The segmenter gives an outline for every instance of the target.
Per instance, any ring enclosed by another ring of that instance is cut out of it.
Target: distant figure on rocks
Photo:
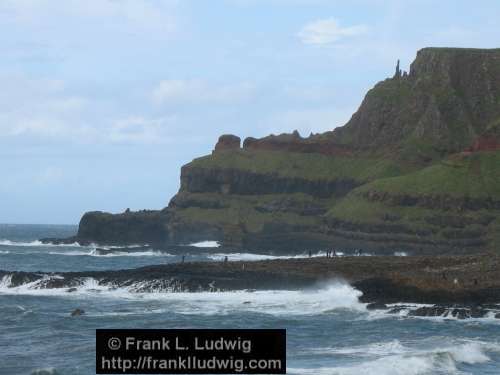
[[[337,255],[335,248],[333,251],[333,256],[336,257]]]
[[[182,255],[182,258],[181,263],[184,263],[185,261],[185,255]]]
[[[228,256],[225,256],[224,259],[224,263],[227,263],[228,261]]]
[[[313,251],[309,250],[309,258],[313,257],[312,256],[312,252]]]

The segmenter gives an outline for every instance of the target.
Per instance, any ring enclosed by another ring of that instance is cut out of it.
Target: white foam
[[[396,251],[398,252],[394,252],[394,256],[397,256],[404,257],[408,255],[406,252],[402,251]]]
[[[12,278],[12,275],[4,275],[0,281],[0,291],[2,290],[10,287]]]
[[[104,245],[100,246],[94,243],[90,245],[94,247],[99,247],[105,249],[115,249],[132,248],[136,248],[149,246],[145,244],[140,244],[122,245]]]
[[[156,256],[174,256],[168,253],[157,251],[152,250],[142,251],[136,251],[132,252],[122,251],[111,252],[102,254],[95,248],[88,251],[52,251],[48,253],[52,255],[75,256],[81,256],[104,257],[133,257]]]
[[[94,250],[89,255],[93,256],[102,257],[126,257],[128,256],[133,257],[156,256],[166,256],[170,257],[175,255],[173,255],[168,253],[158,251],[150,250],[145,251],[127,252],[117,251],[119,252],[112,252],[104,254],[99,254],[98,251]]]
[[[30,375],[58,375],[59,373],[55,368],[51,367],[49,368],[42,368],[33,370]]]
[[[252,293],[245,291],[217,293],[177,293],[168,295],[167,298],[177,306],[176,311],[180,313],[191,314],[218,315],[225,314],[235,311],[248,311],[276,315],[313,315],[330,313],[338,309],[346,309],[358,311],[365,311],[365,305],[359,302],[360,292],[346,284],[336,283],[323,289],[307,291],[256,291]]]
[[[8,254],[11,252],[9,251],[0,251],[0,254]]]
[[[399,340],[391,340],[393,341],[372,343],[371,344],[351,347],[344,347],[336,348],[332,347],[324,348],[317,348],[311,349],[311,352],[318,354],[338,354],[345,355],[368,356],[378,356],[387,355],[402,354],[407,352],[408,350],[401,344]]]
[[[352,357],[359,358],[354,366],[346,367],[325,367],[312,369],[304,368],[289,368],[288,372],[292,374],[340,374],[344,375],[359,374],[373,374],[388,375],[411,374],[415,375],[424,374],[444,373],[448,374],[457,373],[456,364],[467,364],[471,365],[491,361],[487,353],[494,352],[500,352],[500,344],[475,340],[452,340],[442,337],[431,337],[424,340],[409,342],[407,346],[396,340],[359,346],[342,348],[321,348],[313,349],[312,352],[319,354],[345,355],[352,360]]]
[[[11,287],[11,275],[6,275],[0,282],[0,294],[7,294],[63,296],[71,298],[91,295],[106,298],[135,299],[165,301],[170,311],[185,314],[201,314],[205,315],[226,314],[235,311],[249,311],[277,315],[310,315],[330,313],[338,309],[347,309],[360,312],[365,311],[365,304],[358,302],[361,292],[344,283],[334,282],[322,289],[299,291],[281,291],[277,290],[261,291],[205,292],[176,292],[181,288],[174,282],[165,284],[154,280],[132,283],[126,287],[117,287],[111,284],[102,285],[97,280],[90,278],[82,279],[72,292],[68,292],[69,287],[48,289],[44,287],[51,278],[62,276],[46,275],[41,279],[15,287]],[[147,291],[153,288],[153,292],[141,292],[145,287]]]
[[[289,257],[282,257],[263,254],[243,253],[216,253],[214,254],[203,254],[208,258],[214,260],[223,260],[227,256],[229,261],[248,261],[267,260],[285,258],[291,258]]]
[[[0,239],[0,245],[16,247],[81,247],[81,245],[80,244],[76,242],[68,244],[63,244],[43,243],[38,240],[36,240],[28,242],[21,242],[13,241],[5,239]]]
[[[488,362],[491,359],[483,352],[486,348],[484,343],[476,342],[469,342],[462,345],[454,347],[448,348],[448,351],[456,362],[470,364],[472,364]],[[493,348],[490,345],[489,349]]]
[[[204,254],[207,258],[215,260],[223,260],[227,256],[229,261],[253,261],[264,260],[287,259],[302,259],[307,258],[310,256],[306,253],[295,255],[271,255],[267,254],[245,253],[215,253],[213,254]],[[325,257],[327,253],[323,252],[316,253],[310,255],[314,258],[321,257]],[[343,253],[337,251],[337,256],[343,256]]]
[[[218,241],[200,241],[202,242],[198,242],[187,245],[189,246],[201,248],[217,248],[221,246]]]
[[[389,356],[371,361],[367,361],[350,367],[324,367],[312,369],[296,368],[288,368],[288,374],[315,375],[357,375],[361,374],[366,375],[417,375],[430,374],[439,367],[446,367],[447,374],[455,373],[456,368],[451,360],[443,366],[439,366],[434,362],[432,358],[413,356],[406,357],[397,355],[399,356]]]

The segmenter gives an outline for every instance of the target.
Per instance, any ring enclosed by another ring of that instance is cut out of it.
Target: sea
[[[395,315],[383,311],[370,311],[358,300],[362,293],[340,280],[305,290],[283,290],[183,293],[164,292],[137,293],[125,288],[103,288],[90,280],[71,293],[63,289],[44,289],[31,282],[13,288],[7,275],[0,279],[0,374],[53,375],[82,375],[95,374],[95,330],[99,328],[285,328],[287,332],[287,374],[342,375],[500,374],[500,321],[492,317],[462,320],[445,317],[422,318],[409,316],[406,309]],[[46,245],[39,242],[39,238],[72,236],[78,229],[74,226],[46,225],[17,225],[1,224],[0,229],[0,270],[17,271],[49,271],[53,272],[126,269],[149,265],[181,262],[180,256],[153,250],[129,252],[121,250],[99,253],[94,246],[64,245]],[[226,254],[217,253],[216,243],[208,241],[194,246],[186,261],[220,261]],[[230,261],[266,259],[270,256],[247,253],[227,254]],[[78,308],[85,311],[84,315],[72,317],[71,312]]]

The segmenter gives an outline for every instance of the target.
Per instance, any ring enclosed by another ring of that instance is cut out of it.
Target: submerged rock
[[[366,308],[369,310],[379,310],[386,309],[388,308],[386,304],[379,302],[375,302],[367,305]]]
[[[444,306],[431,306],[429,307],[421,307],[416,309],[409,312],[408,316],[433,317],[443,317],[461,319],[476,318],[480,318],[484,317],[488,314],[489,310],[480,307]]]
[[[429,307],[421,307],[414,310],[411,310],[408,315],[411,316],[431,317],[434,316],[434,317],[439,316],[443,316],[447,310],[447,308],[442,306],[433,306]]]
[[[85,314],[85,311],[82,309],[81,309],[78,308],[74,310],[71,314],[72,318],[74,316],[79,316]]]

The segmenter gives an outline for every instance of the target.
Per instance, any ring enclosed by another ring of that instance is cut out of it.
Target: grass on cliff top
[[[206,168],[239,169],[256,173],[265,174],[273,173],[285,177],[296,177],[317,180],[351,179],[361,182],[371,181],[376,178],[381,178],[401,175],[403,167],[396,162],[385,159],[381,159],[341,156],[333,156],[311,153],[299,153],[272,151],[257,151],[240,150],[220,152],[193,160],[188,166]]]
[[[456,197],[487,198],[500,199],[500,151],[494,152],[483,152],[466,155],[457,155],[416,172],[401,176],[376,180],[361,187],[359,191],[368,191],[372,190],[393,193],[420,195],[448,195]]]
[[[384,218],[388,215],[395,217],[399,221],[401,220],[407,223],[411,223],[418,226],[422,225],[421,221],[426,216],[430,216],[436,213],[434,210],[418,207],[410,207],[388,206],[381,202],[372,202],[365,199],[355,192],[349,194],[341,200],[327,212],[327,216],[354,223],[381,223],[385,221]]]

